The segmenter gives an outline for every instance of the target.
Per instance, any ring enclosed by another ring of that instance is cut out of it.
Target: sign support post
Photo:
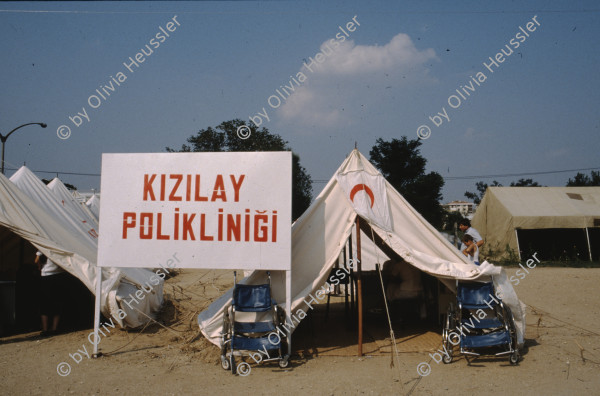
[[[102,293],[102,267],[97,267],[95,302],[94,328],[94,347],[92,357],[95,358],[99,357],[100,355],[98,351],[99,337],[98,333],[100,324],[100,312]]]
[[[362,276],[361,251],[360,228],[360,216],[356,214],[356,227],[357,261],[357,291],[358,313],[358,357],[363,356],[363,312],[362,289]]]
[[[290,323],[291,321],[291,290],[292,278],[292,274],[291,270],[285,271],[286,275],[286,309],[287,315],[290,319]],[[291,328],[288,332],[288,355],[292,356],[291,355],[292,348],[291,333]]]

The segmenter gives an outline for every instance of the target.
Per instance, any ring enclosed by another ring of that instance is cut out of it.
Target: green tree
[[[377,139],[375,144],[370,152],[370,161],[378,168],[382,174],[424,218],[436,227],[441,228],[444,212],[439,202],[442,198],[441,190],[444,184],[443,178],[436,172],[425,173],[426,160],[420,153],[419,147],[422,143],[419,139],[410,140],[403,136],[400,140],[396,139],[385,141],[381,138]]]
[[[454,225],[455,223],[459,223],[461,220],[465,218],[459,211],[446,211],[444,214],[442,231],[449,231],[453,232],[454,230]]]
[[[468,192],[468,191],[464,193],[465,197],[471,200],[477,205],[479,205],[484,196],[487,189],[489,187],[487,183],[481,181],[476,183],[477,192]],[[500,187],[503,185],[498,182],[495,179],[490,186],[496,187]]]
[[[578,172],[574,178],[574,179],[569,178],[568,182],[567,182],[566,186],[570,187],[575,186],[600,186],[600,171],[592,171],[590,176]]]
[[[171,152],[235,152],[240,151],[244,152],[253,151],[291,151],[287,141],[283,140],[280,135],[269,132],[267,128],[256,129],[252,126],[248,126],[251,132],[249,138],[243,139],[238,136],[238,128],[245,124],[240,118],[223,122],[214,128],[210,127],[201,130],[187,139],[187,144],[183,144],[179,151],[166,146],[166,151]],[[300,157],[292,152],[292,216],[295,221],[310,205],[312,198],[312,179],[300,162]]]
[[[510,187],[542,187],[541,185],[531,179],[520,179],[516,182],[511,182]]]
[[[491,185],[489,185],[482,181],[476,182],[476,188],[477,192],[473,192],[465,191],[464,196],[471,200],[477,205],[479,205],[484,196],[486,191],[488,187],[503,187],[498,181],[494,180]],[[534,181],[531,179],[520,179],[516,182],[511,182],[509,187],[542,187],[539,183]]]
[[[72,190],[77,190],[77,189],[74,185],[64,182],[63,183],[67,189]],[[41,179],[46,185],[49,184],[52,180],[45,179]]]

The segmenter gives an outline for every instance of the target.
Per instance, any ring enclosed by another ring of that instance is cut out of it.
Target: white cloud
[[[294,119],[301,122],[305,125],[331,127],[341,122],[341,115],[339,109],[331,109],[328,105],[324,95],[318,92],[318,89],[312,89],[306,86],[302,86],[295,91],[287,100],[286,104],[281,107],[280,113],[284,118],[289,120]]]
[[[434,50],[430,49],[419,51],[407,34],[400,33],[392,38],[388,44],[380,46],[355,45],[353,41],[344,41],[338,49],[328,50],[332,47],[328,41],[324,42],[321,46],[321,53],[332,52],[325,62],[316,65],[316,71],[326,74],[335,74],[352,75],[375,72],[401,70],[408,71],[409,68],[419,65],[436,58]],[[304,66],[303,71],[311,73]]]
[[[381,99],[383,89],[392,87],[399,88],[424,78],[429,79],[425,63],[437,59],[433,49],[418,50],[408,35],[401,33],[392,38],[389,43],[382,46],[376,45],[357,45],[351,40],[339,43],[332,39],[323,43],[320,48],[325,57],[319,64],[313,54],[314,61],[312,65],[310,58],[302,68],[298,71],[306,76],[306,81],[302,82],[286,100],[278,112],[284,121],[298,123],[305,126],[322,127],[344,126],[352,123],[352,109],[361,104],[374,103]]]

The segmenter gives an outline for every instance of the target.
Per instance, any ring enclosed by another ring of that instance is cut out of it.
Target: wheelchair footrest
[[[470,328],[479,329],[492,329],[499,328],[503,327],[503,326],[499,319],[495,318],[488,318],[476,320],[476,319],[471,318],[468,321],[463,319],[461,323],[462,327],[466,330],[469,330]]]
[[[281,342],[279,338],[274,336],[270,336],[270,341],[268,337],[264,337],[252,338],[240,336],[235,336],[232,341],[233,341],[232,345],[233,349],[237,349],[253,351],[265,350],[275,350],[279,348]]]
[[[270,332],[275,330],[275,326],[273,322],[234,322],[234,333],[265,333]]]

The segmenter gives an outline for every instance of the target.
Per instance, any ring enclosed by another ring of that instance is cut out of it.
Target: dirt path
[[[149,327],[142,333],[114,329],[99,343],[104,356],[93,360],[86,357],[92,347],[87,338],[91,329],[41,339],[35,334],[25,334],[0,339],[0,369],[3,373],[2,395],[82,395],[143,394],[159,395],[272,394],[301,395],[311,394],[402,394],[425,395],[460,394],[544,395],[599,394],[600,384],[600,269],[535,268],[516,288],[518,296],[529,305],[527,312],[526,350],[519,367],[510,366],[507,359],[478,359],[469,366],[464,358],[458,358],[450,365],[436,364],[427,353],[401,353],[400,364],[390,369],[390,356],[341,357],[325,356],[295,358],[290,369],[282,370],[275,365],[254,367],[248,377],[232,376],[217,365],[218,349],[197,334],[196,315],[214,298],[220,295],[231,283],[231,273],[227,271],[184,271],[178,276],[168,281],[165,290],[172,302],[164,312],[163,319],[170,324],[170,330],[154,325]],[[432,370],[427,377],[418,377],[416,367],[421,362],[428,362]],[[72,371],[66,376],[57,375],[57,364],[68,361]],[[328,330],[319,327],[315,335]]]

